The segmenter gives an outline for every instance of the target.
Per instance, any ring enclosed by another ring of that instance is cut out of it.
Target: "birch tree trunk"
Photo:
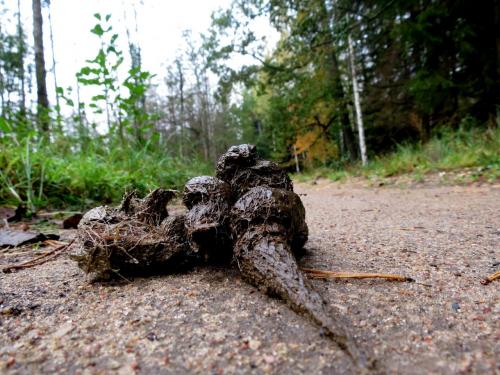
[[[21,82],[21,95],[20,112],[23,117],[26,113],[26,105],[25,82],[25,71],[24,62],[25,50],[24,35],[21,20],[21,7],[20,0],[18,0],[17,7],[18,7],[17,18],[18,45],[19,51],[19,55],[20,59],[19,64],[20,69],[19,72],[19,78]]]
[[[365,139],[363,121],[360,102],[358,85],[356,72],[354,58],[353,45],[351,37],[349,33],[348,38],[348,46],[351,69],[353,91],[355,108],[356,116],[356,121],[358,130],[359,140],[359,144],[362,162],[363,166],[367,164],[366,146]]]
[[[297,152],[296,146],[294,145],[293,144],[294,158],[296,168],[296,172],[299,173],[300,173],[300,168]]]
[[[32,4],[33,10],[33,29],[35,52],[35,64],[37,88],[38,119],[42,131],[48,133],[49,129],[48,112],[49,106],[46,83],[46,73],[43,40],[43,23],[41,7],[41,0],[33,0]]]
[[[344,151],[341,155],[347,155],[351,163],[357,159],[357,150],[354,133],[349,114],[348,101],[348,94],[344,89],[342,79],[342,74],[339,62],[339,53],[334,42],[331,42],[328,54],[328,65],[329,79],[331,83],[333,96],[338,103],[338,114],[341,125],[340,135],[342,136],[341,144]],[[331,27],[332,23],[337,22],[337,16],[335,13],[335,7],[329,7],[330,1],[324,1],[320,3],[321,11],[324,15],[322,23],[322,27],[327,33],[333,37],[334,32]],[[337,3],[334,0],[332,4]]]
[[[179,83],[180,105],[180,112],[179,116],[180,118],[179,123],[180,129],[180,133],[179,152],[182,159],[184,156],[183,144],[184,142],[184,123],[185,119],[184,108],[184,77],[182,65],[179,59],[175,61],[177,66],[179,77]]]
[[[51,48],[52,60],[52,71],[54,82],[55,91],[56,107],[58,127],[62,126],[61,125],[61,115],[60,100],[58,88],[56,69],[56,60],[55,55],[54,40],[52,24],[51,13],[51,5],[50,1],[47,1],[48,9],[48,14],[49,28]]]

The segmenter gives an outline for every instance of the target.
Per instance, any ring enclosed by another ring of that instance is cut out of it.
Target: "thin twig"
[[[70,244],[63,242],[51,240],[47,240],[43,243],[50,245],[48,246],[60,245],[54,249],[44,253],[41,255],[28,261],[23,262],[27,264],[36,262],[56,252],[60,249],[63,248],[68,245],[68,246],[73,242],[72,240]]]
[[[394,274],[369,273],[349,272],[339,272],[324,270],[302,268],[302,270],[305,274],[311,278],[319,278],[323,279],[336,278],[363,279],[384,279],[392,281],[414,281],[413,279],[408,277]]]
[[[12,257],[17,257],[26,255],[30,254],[31,255],[43,255],[47,253],[48,252],[42,252],[33,250],[29,250],[27,251],[11,252],[3,253],[5,254],[0,254],[0,256],[5,258]]]
[[[48,240],[43,241],[44,244],[52,246],[62,246],[68,244],[68,243],[61,241],[48,239]]]
[[[486,279],[481,280],[481,284],[486,285],[495,280],[500,279],[500,271],[498,271],[494,273],[485,278]]]
[[[74,238],[73,240],[48,252],[47,252],[40,256],[25,262],[12,265],[8,266],[2,268],[1,271],[5,273],[11,272],[12,270],[29,268],[35,266],[40,265],[50,260],[55,258],[59,255],[65,250],[70,247],[70,245],[74,242]]]
[[[398,227],[392,228],[396,230],[407,231],[412,231],[423,230],[427,228],[420,226],[415,226],[413,227]]]

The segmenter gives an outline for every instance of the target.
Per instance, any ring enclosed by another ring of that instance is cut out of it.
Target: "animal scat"
[[[192,179],[187,182],[184,189],[183,198],[183,202],[189,210],[186,215],[185,226],[188,239],[193,251],[200,252],[203,257],[213,260],[226,260],[231,258],[232,243],[229,228],[229,218],[231,195],[231,190],[229,185],[225,182],[217,178],[208,176],[200,176]]]
[[[244,278],[261,290],[280,297],[295,310],[308,316],[314,321],[363,368],[367,368],[364,354],[350,337],[349,322],[342,318],[342,313],[329,309],[327,304],[311,286],[298,267],[294,256],[307,240],[308,231],[305,219],[305,210],[299,197],[293,193],[293,186],[285,171],[275,163],[259,159],[254,145],[232,146],[218,161],[216,177],[203,176],[190,180],[186,185],[183,197],[184,203],[189,210],[185,216],[167,217],[166,205],[170,196],[156,191],[141,201],[134,192],[127,195],[118,209],[102,207],[90,211],[82,221],[79,231],[80,241],[80,253],[75,256],[81,268],[88,272],[107,274],[114,272],[135,272],[139,270],[149,273],[158,267],[164,271],[170,266],[190,266],[200,260],[200,254],[208,255],[209,260],[214,261],[221,248],[226,247],[229,255],[233,253]]]
[[[252,188],[260,186],[281,189],[289,191],[293,191],[293,184],[285,170],[275,163],[267,160],[257,159],[254,165],[237,170],[230,181],[231,188],[239,198]]]
[[[157,226],[168,216],[167,205],[174,196],[175,198],[176,192],[173,190],[155,189],[144,198],[137,206],[134,213],[138,220],[142,221],[148,224]]]
[[[236,202],[231,211],[231,224],[233,233],[242,233],[247,227],[263,224],[270,224],[277,223],[284,227],[286,236],[290,239],[291,248],[295,252],[300,250],[308,239],[308,228],[305,219],[305,209],[299,196],[291,191],[260,186],[251,189]]]
[[[123,196],[122,200],[118,208],[118,210],[125,213],[126,214],[131,215],[135,213],[136,207],[140,201],[137,196],[137,190],[133,190],[129,192],[126,192]]]
[[[78,227],[77,242],[70,256],[78,264],[81,269],[90,274],[92,279],[109,279],[116,275],[123,275],[155,272],[155,270],[170,268],[174,262],[184,263],[180,258],[190,255],[190,249],[185,231],[185,215],[169,217],[166,205],[174,195],[174,191],[156,189],[143,199],[138,199],[135,193],[127,193],[118,209],[105,206],[94,208],[84,215]]]
[[[311,286],[300,270],[292,251],[292,244],[297,242],[297,231],[307,231],[305,223],[305,211],[299,197],[294,193],[286,190],[261,187],[257,187],[250,190],[237,201],[231,212],[231,228],[236,241],[234,248],[234,254],[243,277],[250,283],[269,294],[278,296],[289,304],[296,311],[306,315],[326,330],[329,336],[356,361],[361,368],[366,368],[368,363],[364,353],[353,340],[348,340],[349,336],[345,329],[350,325],[342,318],[341,312],[330,310],[325,302],[321,297]],[[307,238],[306,232],[299,235],[300,241]]]
[[[217,203],[220,202],[228,202],[231,198],[231,190],[229,185],[223,181],[215,177],[207,176],[198,176],[189,180],[185,185],[182,198],[185,206],[190,209],[197,204],[211,202]]]
[[[255,164],[257,156],[257,151],[255,146],[250,144],[242,144],[235,146],[231,146],[218,160],[216,167],[216,177],[227,182],[231,181],[235,173],[240,169],[249,167]]]

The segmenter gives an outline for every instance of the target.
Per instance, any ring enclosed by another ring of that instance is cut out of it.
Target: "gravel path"
[[[412,276],[416,283],[400,283],[377,280],[337,281],[314,280],[313,284],[327,300],[349,316],[360,340],[373,347],[382,369],[388,373],[408,374],[439,373],[449,374],[464,373],[492,374],[500,372],[500,280],[485,286],[479,280],[499,269],[500,253],[500,185],[466,186],[424,186],[417,188],[367,188],[353,183],[333,184],[320,181],[317,185],[298,184],[295,191],[302,193],[311,232],[307,255],[300,261],[303,266],[332,270],[389,272]],[[73,262],[62,257],[54,261],[31,269],[0,275],[0,373],[14,374],[43,373],[105,374],[109,373],[170,374],[194,373],[213,374],[251,373],[306,374],[356,373],[347,357],[309,321],[293,312],[282,302],[263,295],[243,282],[235,269],[198,269],[188,274],[136,279],[129,283],[89,284]],[[26,259],[0,254],[1,265]]]

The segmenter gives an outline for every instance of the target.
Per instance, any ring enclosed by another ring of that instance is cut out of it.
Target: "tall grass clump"
[[[358,169],[355,174],[359,174],[367,176],[375,175],[385,177],[412,172],[425,173],[435,171],[447,171],[464,168],[481,167],[490,171],[493,175],[498,172],[500,165],[500,128],[484,130],[473,128],[468,129],[461,127],[456,131],[446,130],[439,132],[427,143],[407,144],[398,146],[396,152],[383,156],[375,157],[366,168]]]
[[[26,204],[30,210],[45,207],[78,207],[83,208],[98,204],[115,202],[119,201],[124,191],[135,189],[142,195],[157,187],[170,188],[180,188],[190,177],[201,174],[207,174],[209,170],[208,164],[199,160],[187,160],[168,155],[166,151],[149,144],[140,149],[131,149],[117,145],[112,147],[105,146],[98,140],[89,142],[85,149],[76,148],[70,137],[60,138],[50,143],[36,140],[29,136],[21,140],[0,138],[0,204]]]
[[[480,170],[479,174],[489,181],[500,179],[500,127],[487,130],[471,126],[462,126],[457,130],[451,130],[447,128],[437,131],[427,143],[410,143],[398,145],[393,153],[372,157],[367,166],[355,165],[336,168],[321,168],[309,170],[299,174],[295,174],[293,178],[297,181],[306,181],[324,177],[334,181],[342,180],[350,176],[361,176],[369,178],[378,177],[382,178],[405,174],[413,174],[421,177],[425,174],[431,172],[459,170],[466,168],[476,168]]]

